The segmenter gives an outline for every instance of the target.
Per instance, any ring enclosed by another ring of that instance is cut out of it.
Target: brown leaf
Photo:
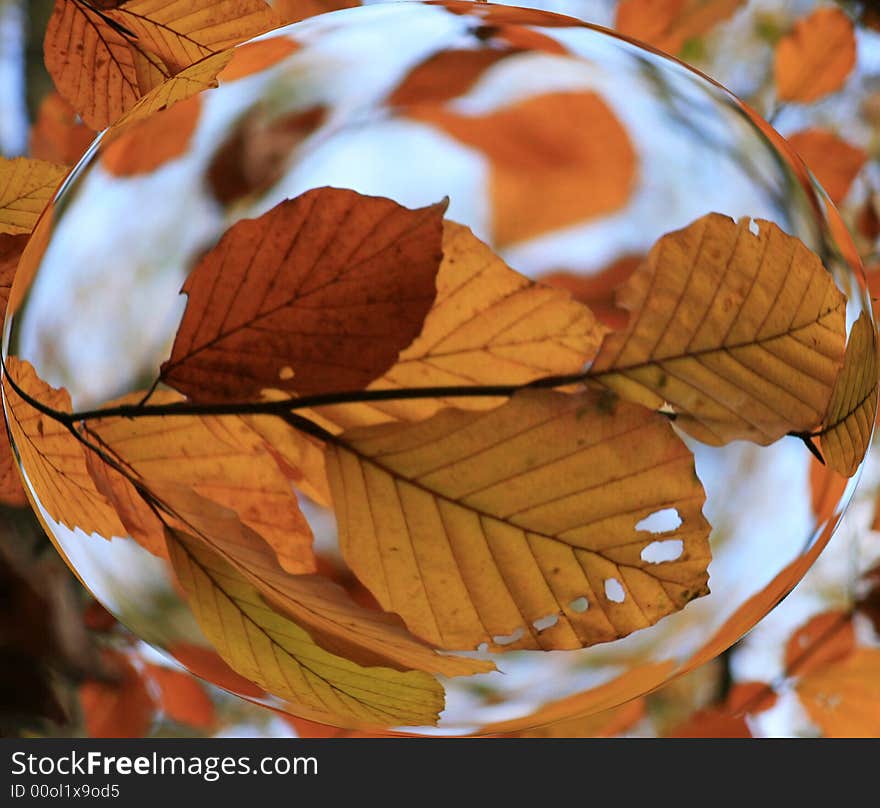
[[[777,94],[780,100],[805,103],[811,102],[837,90],[842,86],[855,65],[856,55],[856,43],[853,24],[843,11],[835,7],[822,7],[796,22],[791,32],[781,39],[775,49],[774,76],[777,87]]]
[[[835,383],[828,409],[819,436],[822,453],[827,464],[834,470],[847,477],[853,476],[864,458],[871,440],[872,430],[877,412],[877,388],[880,371],[876,330],[867,312],[862,312],[851,329],[843,366]]]
[[[105,654],[106,663],[118,678],[113,682],[90,680],[81,685],[79,694],[88,736],[94,738],[139,738],[147,735],[154,719],[156,704],[148,689],[146,681],[123,654],[117,651],[107,650]]]
[[[412,211],[387,199],[362,196],[350,190],[318,188],[279,205],[259,219],[242,221],[234,225],[193,271],[183,288],[189,299],[169,360],[162,365],[162,380],[199,402],[239,401],[257,397],[264,388],[278,388],[303,394],[362,388],[393,365],[400,351],[418,335],[435,296],[435,278],[442,258],[441,237],[444,203]]]
[[[646,257],[639,255],[627,255],[616,260],[596,274],[577,274],[569,272],[557,272],[541,277],[542,283],[569,291],[575,299],[589,307],[598,321],[611,330],[621,330],[626,327],[629,317],[628,312],[617,306],[616,291],[627,282],[633,273],[644,261]]]
[[[644,698],[636,698],[620,705],[588,716],[564,719],[524,730],[507,733],[501,737],[547,738],[605,738],[617,736],[627,731],[643,719],[646,713],[646,703]]]
[[[517,385],[548,376],[578,373],[595,356],[605,332],[589,310],[561,291],[535,282],[512,270],[466,227],[449,221],[444,223],[443,251],[444,257],[437,278],[437,297],[420,334],[400,355],[396,364],[369,386],[369,390],[438,386]],[[334,431],[393,420],[422,421],[447,406],[463,409],[491,409],[505,402],[497,397],[457,397],[351,404],[319,408],[321,423]]]
[[[751,232],[749,219],[735,221],[719,214],[708,214],[685,228],[663,236],[620,293],[618,302],[632,314],[626,330],[607,335],[589,375],[621,395],[656,410],[665,407],[677,413],[676,424],[701,441],[716,445],[743,438],[766,446],[791,431],[809,431],[819,425],[826,414],[845,349],[845,299],[816,255],[772,223],[758,220],[758,235]]]
[[[701,512],[705,494],[693,470],[693,456],[665,418],[643,408],[591,391],[577,395],[528,390],[490,412],[447,410],[416,424],[394,423],[346,431],[328,446],[327,463],[344,559],[386,610],[399,614],[413,633],[444,649],[474,649],[483,642],[496,649],[572,649],[612,640],[655,623],[708,591],[709,527]],[[660,534],[641,524],[648,515],[673,511],[678,517]],[[647,547],[664,540],[673,557],[657,561]]]
[[[59,93],[79,114],[90,128],[101,131],[135,105],[139,98],[171,76],[173,72],[159,57],[140,47],[136,41],[127,37],[95,11],[73,0],[56,0],[54,11],[48,23],[44,43],[45,63]]]
[[[217,724],[217,716],[213,703],[201,683],[188,673],[163,666],[147,664],[144,671],[157,684],[160,694],[160,706],[168,718],[191,727],[205,731],[211,731]]]
[[[283,177],[288,168],[288,161],[301,143],[322,126],[328,112],[324,106],[317,106],[278,117],[269,117],[264,106],[258,106],[241,119],[232,133],[218,149],[207,170],[207,181],[215,198],[224,206],[229,206],[246,197],[261,195]]]
[[[74,109],[56,92],[50,92],[42,101],[30,133],[30,155],[34,158],[64,165],[72,165],[78,162],[95,138],[96,132],[84,124]]]
[[[672,738],[749,738],[753,737],[744,717],[731,715],[722,709],[714,708],[709,708],[697,712],[686,721],[671,730],[664,736]]]
[[[233,670],[213,649],[185,642],[178,642],[168,645],[167,652],[194,674],[232,693],[255,699],[264,698],[266,694],[264,690]]]
[[[274,0],[273,7],[284,24],[296,22],[309,17],[345,8],[350,8],[362,5],[361,0]]]
[[[863,149],[853,146],[830,131],[819,129],[807,129],[788,136],[788,141],[805,162],[834,203],[839,205],[845,198],[853,181],[867,160],[869,156]]]
[[[762,682],[742,682],[734,685],[728,694],[725,704],[725,709],[731,714],[737,714],[741,713],[756,714],[769,710],[776,704],[778,698],[772,687]]]
[[[298,573],[315,571],[311,529],[299,508],[295,492],[260,437],[238,416],[194,416],[113,417],[87,422],[85,434],[113,457],[148,489],[157,483],[187,485],[207,499],[235,512],[273,548],[284,569]],[[159,406],[181,401],[178,395],[166,391],[154,394],[150,402]],[[142,392],[116,403],[131,404],[143,398]]]
[[[70,397],[64,389],[54,389],[40,379],[31,365],[14,357],[7,357],[3,386],[8,408],[8,425],[35,497],[51,518],[71,529],[79,528],[87,534],[96,533],[107,539],[127,534],[113,507],[95,486],[86,466],[86,447],[61,423],[35,409],[16,393],[9,382],[10,378],[28,395],[42,404],[62,413],[71,411]]]
[[[745,4],[745,0],[622,0],[617,7],[615,27],[622,34],[637,39],[673,55],[679,54],[687,41],[707,34],[719,24],[732,16]]]
[[[25,158],[17,158],[10,160],[0,158],[0,234],[27,234],[33,230],[42,211],[50,201],[67,172],[67,167]]]
[[[153,172],[165,164],[181,157],[186,153],[197,128],[201,109],[200,96],[194,96],[174,104],[170,108],[156,112],[147,118],[134,122],[116,135],[112,134],[101,143],[101,164],[108,172],[118,177],[132,177]]]
[[[626,131],[604,100],[595,92],[551,92],[519,101],[484,115],[464,115],[439,106],[428,105],[408,108],[407,116],[441,129],[455,139],[484,153],[490,164],[489,186],[492,208],[492,240],[498,247],[528,239],[622,209],[630,197],[636,180],[636,155]]]
[[[821,669],[850,655],[855,649],[855,632],[850,616],[844,612],[830,611],[814,616],[794,633],[786,645],[784,659],[785,670],[788,675],[804,676]]]

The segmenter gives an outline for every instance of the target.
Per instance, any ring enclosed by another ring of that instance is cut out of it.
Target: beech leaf
[[[706,496],[694,472],[693,456],[662,416],[602,393],[567,394],[527,390],[489,413],[446,410],[418,424],[388,424],[345,431],[328,449],[328,471],[339,527],[340,545],[346,562],[386,610],[399,614],[412,632],[441,648],[473,649],[484,642],[494,648],[572,649],[612,640],[654,623],[706,592],[709,526],[700,511]],[[641,556],[648,546],[659,539],[675,543],[676,559],[654,564]],[[638,527],[649,514],[671,512],[672,527],[658,535]]]
[[[42,211],[50,201],[67,172],[66,167],[38,160],[19,158],[8,160],[0,158],[0,234],[27,234],[33,230]]]
[[[676,424],[698,439],[715,446],[743,438],[766,446],[791,431],[810,431],[824,419],[845,350],[845,299],[815,254],[770,222],[757,220],[758,234],[751,233],[749,219],[736,222],[719,214],[708,214],[685,228],[661,237],[643,265],[621,290],[617,301],[631,313],[627,329],[607,336],[590,371],[592,378],[623,396],[653,409],[669,408],[677,415]]]
[[[868,158],[868,154],[862,149],[850,144],[832,132],[820,129],[807,129],[788,136],[787,140],[802,158],[834,203],[839,205],[845,198],[853,181]]]
[[[189,299],[169,360],[162,365],[162,380],[197,402],[239,401],[257,397],[264,388],[278,388],[303,394],[362,388],[394,364],[400,351],[418,335],[435,296],[435,278],[442,258],[441,239],[445,202],[413,211],[385,198],[363,196],[348,190],[319,188],[282,203],[258,219],[242,221],[234,225],[193,271],[183,288]]]

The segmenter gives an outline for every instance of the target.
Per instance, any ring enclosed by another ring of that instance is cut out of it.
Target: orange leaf
[[[216,725],[217,717],[213,703],[202,685],[188,673],[163,666],[147,665],[146,672],[158,686],[160,693],[160,704],[162,709],[169,718],[175,721],[197,729],[210,730]]]
[[[846,196],[853,181],[869,157],[863,149],[853,146],[830,131],[818,129],[807,129],[788,136],[788,141],[799,154],[835,204],[840,204]]]
[[[31,365],[14,357],[6,357],[7,374],[2,381],[8,409],[10,431],[36,498],[52,519],[72,529],[80,528],[87,534],[96,533],[108,539],[114,536],[125,537],[127,533],[109,501],[99,492],[90,475],[86,463],[86,448],[64,425],[35,409],[15,392],[10,383],[10,378],[30,397],[57,411],[71,412],[71,400],[66,390],[53,388],[40,379]]]
[[[140,738],[148,733],[155,714],[156,705],[144,679],[124,655],[117,651],[106,650],[105,661],[118,678],[116,682],[86,681],[80,686],[79,694],[88,736],[94,738]]]
[[[263,0],[187,0],[186,4],[175,0],[128,0],[113,4],[104,13],[132,34],[139,47],[159,56],[168,67],[175,73],[214,53],[230,47],[277,27],[282,22]]]
[[[484,153],[489,161],[493,240],[498,246],[514,243],[582,222],[590,218],[613,212],[623,207],[630,197],[636,179],[636,155],[625,129],[602,98],[594,92],[556,92],[525,99],[481,116],[460,114],[438,106],[426,105],[408,109],[407,116],[437,127],[459,141]]]
[[[604,738],[613,737],[626,731],[642,720],[646,712],[646,703],[644,698],[637,698],[612,708],[586,716],[564,719],[529,729],[507,733],[502,737],[547,738]]]
[[[665,737],[676,738],[748,738],[752,737],[744,716],[733,716],[721,709],[711,708],[696,712],[686,721],[671,730]]]
[[[825,736],[831,738],[877,738],[880,734],[880,650],[873,648],[859,648],[840,660],[821,668],[813,670],[796,685],[797,694],[810,717],[822,730]]]
[[[295,40],[287,36],[279,36],[246,43],[231,51],[231,59],[219,74],[218,78],[224,83],[234,81],[262,71],[279,63],[298,50],[300,46]]]
[[[0,431],[0,503],[11,506],[24,506],[28,502],[21,480],[8,436],[8,432],[5,428]],[[20,257],[28,241],[28,235],[18,235],[0,234],[0,322],[5,316],[10,290]]]
[[[687,41],[710,32],[717,24],[729,18],[744,4],[746,0],[623,0],[618,4],[615,27],[620,33],[637,39],[673,55],[677,55]]]
[[[399,353],[418,335],[435,296],[435,277],[441,261],[442,217],[446,202],[412,211],[387,199],[363,196],[348,190],[320,188],[284,202],[260,218],[236,223],[194,270],[183,287],[189,301],[169,359],[162,367],[162,379],[198,402],[238,401],[256,396],[265,388],[278,388],[303,394],[362,388],[393,365]]]
[[[796,23],[791,32],[778,42],[775,53],[774,74],[779,100],[805,103],[814,101],[839,89],[844,83],[854,66],[856,58],[856,43],[853,24],[843,11],[835,7],[824,7],[816,10]]]
[[[850,615],[843,612],[833,611],[823,613],[813,617],[793,634],[786,646],[784,660],[786,672],[789,676],[803,676],[845,658],[855,650],[855,634]]]
[[[645,259],[642,255],[628,255],[620,258],[596,274],[577,274],[569,272],[557,272],[541,277],[541,282],[569,291],[575,299],[588,306],[600,323],[613,330],[620,330],[626,327],[629,317],[628,312],[616,305],[616,292],[629,278]]]
[[[842,496],[848,484],[848,479],[838,472],[819,462],[817,458],[810,456],[810,481],[811,503],[812,510],[818,522],[822,522],[831,518],[838,507]]]
[[[108,22],[106,17],[74,0],[56,0],[54,11],[48,23],[44,43],[45,63],[59,93],[81,116],[88,126],[97,131],[105,128],[134,106],[140,97],[172,75],[173,71],[157,56],[144,49]]]
[[[273,7],[284,24],[301,21],[303,19],[336,10],[355,7],[362,5],[361,0],[274,0]]]
[[[733,685],[728,694],[725,704],[725,709],[731,714],[745,713],[756,714],[770,709],[776,704],[778,697],[770,686],[762,682],[744,682]]]
[[[0,234],[27,234],[33,230],[42,212],[52,198],[67,172],[66,167],[31,159],[19,158],[8,160],[0,158]]]
[[[261,439],[239,416],[151,416],[134,419],[116,417],[90,421],[86,426],[86,435],[114,457],[149,490],[155,483],[170,483],[189,486],[207,499],[233,511],[274,549],[283,568],[298,573],[315,570],[311,531],[290,484]],[[181,401],[176,394],[165,391],[153,395],[151,402],[158,405]],[[143,394],[135,394],[118,403],[132,403],[143,398]]]
[[[137,121],[101,144],[101,159],[103,167],[112,174],[119,177],[129,177],[151,173],[163,165],[184,155],[197,128],[202,104],[198,95],[179,102],[142,120]]]
[[[266,697],[265,691],[250,680],[237,673],[211,648],[184,642],[177,642],[169,645],[166,651],[194,674],[230,692],[254,699]]]
[[[95,138],[96,133],[83,123],[73,108],[56,92],[51,92],[43,99],[38,110],[37,117],[30,134],[30,155],[35,158],[61,164],[70,165],[77,163]]]

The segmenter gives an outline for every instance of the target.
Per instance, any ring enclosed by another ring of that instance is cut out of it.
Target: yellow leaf
[[[168,542],[172,564],[200,626],[220,655],[235,671],[290,704],[295,713],[311,720],[336,725],[375,725],[379,726],[436,724],[444,703],[443,687],[431,676],[420,671],[402,672],[384,668],[366,668],[324,651],[297,624],[269,608],[254,588],[217,555],[184,534],[169,531]]]
[[[345,590],[328,579],[318,575],[292,575],[283,571],[262,540],[231,512],[206,500],[185,487],[153,482],[148,488],[186,531],[195,535],[234,568],[277,609],[287,615],[308,632],[316,643],[326,650],[363,665],[387,667],[404,671],[414,669],[452,677],[493,671],[495,666],[491,662],[438,654],[431,647],[409,634],[396,616],[364,608],[351,599]]]
[[[184,4],[178,0],[130,0],[104,12],[109,18],[121,24],[137,39],[139,46],[159,56],[174,73],[213,53],[230,47],[277,27],[282,22],[263,0],[188,0]]]
[[[186,484],[208,499],[232,510],[274,549],[282,566],[293,572],[311,572],[315,569],[311,530],[300,509],[292,487],[259,436],[238,416],[151,416],[134,418],[113,417],[88,422],[85,427],[88,438],[116,458],[125,469],[144,481]],[[159,406],[182,400],[177,394],[165,391],[153,395],[150,403]],[[134,403],[142,398],[141,393],[116,403]]]
[[[809,103],[839,89],[843,84],[855,65],[856,57],[856,42],[853,24],[842,10],[832,6],[817,9],[797,22],[790,33],[780,40],[775,50],[774,74],[779,100],[786,101]]]
[[[114,124],[113,131],[117,131],[122,127],[135,121],[149,118],[153,113],[170,107],[180,101],[186,100],[205,90],[218,87],[218,75],[228,66],[235,51],[227,50],[208,57],[187,68],[153,89],[145,95],[124,115]]]
[[[880,649],[868,648],[859,648],[843,660],[812,672],[800,680],[796,686],[796,691],[809,716],[829,738],[864,737],[877,738],[880,734]]]
[[[437,297],[416,340],[400,354],[398,361],[385,375],[368,386],[369,390],[433,386],[507,385],[524,384],[540,377],[580,372],[595,355],[606,329],[598,323],[588,308],[573,300],[567,292],[534,282],[511,269],[464,226],[448,221],[444,222],[443,259],[437,278]],[[467,409],[488,409],[504,402],[496,398],[471,398],[404,400],[320,408],[321,424],[342,429],[394,420],[415,421],[427,419],[446,405]]]
[[[848,477],[853,475],[862,461],[869,446],[877,409],[878,361],[878,349],[875,329],[867,313],[863,312],[852,327],[843,366],[833,388],[830,404],[819,436],[823,457],[831,468]]]
[[[524,99],[483,115],[466,115],[439,105],[412,106],[405,111],[409,117],[435,126],[459,141],[484,153],[490,164],[489,190],[491,195],[493,243],[507,245],[581,223],[593,217],[617,211],[627,203],[635,185],[637,157],[626,130],[603,99],[595,92],[555,92]]]
[[[620,33],[640,40],[676,56],[688,40],[708,33],[718,24],[729,18],[744,4],[746,0],[622,0],[617,7],[615,27]]]
[[[42,211],[50,201],[67,172],[66,167],[46,162],[21,158],[16,158],[11,160],[0,159],[0,234],[27,234],[33,230]]]
[[[645,263],[619,292],[619,303],[632,314],[626,330],[608,335],[590,371],[592,377],[620,395],[652,408],[670,407],[677,415],[676,424],[700,440],[717,446],[741,438],[767,445],[789,432],[815,429],[824,417],[843,357],[845,344],[845,299],[815,254],[772,223],[758,220],[759,235],[752,234],[747,218],[737,222],[713,212],[682,229],[666,235],[655,244]]]
[[[56,0],[54,11],[48,23],[44,43],[45,63],[59,93],[80,115],[89,127],[98,131],[112,123],[135,105],[139,98],[173,74],[159,57],[142,48],[110,23],[105,15],[72,0]]]
[[[830,131],[818,129],[807,129],[790,135],[786,138],[804,161],[835,204],[840,204],[846,196],[853,181],[869,157],[863,149],[853,146]]]
[[[652,624],[706,592],[709,526],[700,511],[706,496],[694,472],[693,456],[663,416],[594,391],[576,395],[529,390],[490,412],[444,410],[426,422],[367,427],[346,432],[328,447],[327,463],[344,559],[385,609],[399,614],[413,633],[444,649],[472,649],[483,643],[496,648],[571,649],[615,639]],[[663,533],[652,533],[643,520],[660,511]],[[662,562],[647,547],[658,542],[673,554]]]
[[[35,409],[14,391],[9,382],[11,378],[24,393],[48,407],[61,412],[71,412],[71,399],[65,389],[54,389],[41,380],[31,365],[14,357],[6,357],[5,364],[8,375],[4,375],[3,390],[9,412],[8,425],[28,480],[39,503],[52,519],[72,529],[79,528],[88,534],[96,533],[108,539],[114,536],[125,537],[127,533],[112,506],[96,487],[86,467],[86,447],[62,424]]]

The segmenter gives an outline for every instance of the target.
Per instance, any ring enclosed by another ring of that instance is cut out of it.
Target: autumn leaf
[[[51,92],[43,98],[30,133],[29,145],[31,157],[63,165],[72,165],[78,162],[95,138],[96,133],[84,124],[74,109],[56,92]]]
[[[291,156],[302,143],[321,127],[327,117],[327,109],[319,105],[278,117],[269,115],[264,105],[259,105],[240,120],[236,127],[217,150],[206,172],[207,181],[214,196],[222,205],[229,206],[247,197],[257,196],[266,191],[285,175]]]
[[[116,677],[115,681],[88,680],[81,685],[79,695],[88,736],[94,738],[140,738],[147,734],[154,718],[156,705],[144,679],[123,653],[107,649],[105,653],[105,661]]]
[[[366,668],[324,651],[312,641],[307,632],[290,620],[268,608],[257,592],[230,566],[204,546],[181,533],[170,533],[168,541],[172,564],[199,625],[224,660],[242,675],[293,706],[297,714],[320,723],[358,725],[434,725],[444,705],[443,689],[433,677],[419,671],[401,672],[385,668]]]
[[[669,408],[676,414],[676,424],[701,441],[717,446],[741,438],[767,445],[791,431],[810,431],[824,419],[845,349],[845,299],[816,255],[771,222],[757,220],[758,234],[753,234],[746,218],[737,223],[721,214],[708,214],[682,230],[665,235],[654,245],[646,261],[621,291],[617,301],[632,314],[626,330],[607,335],[589,375],[616,393],[654,409]]]
[[[174,74],[216,52],[224,50],[280,26],[281,20],[263,0],[188,0],[184,5],[177,0],[126,0],[106,9],[104,13],[108,18],[122,25],[136,40],[139,47],[159,56]]]
[[[809,103],[841,88],[856,63],[856,41],[852,22],[842,10],[832,6],[819,8],[797,22],[790,33],[781,39],[775,48],[774,77],[777,87],[777,95],[781,101]]]
[[[300,44],[290,36],[278,36],[245,43],[230,52],[230,60],[220,73],[219,78],[222,83],[235,81],[263,71],[281,62],[300,49]]]
[[[111,174],[118,177],[131,177],[152,173],[165,164],[181,157],[186,153],[197,128],[201,110],[201,98],[197,95],[174,104],[170,108],[156,112],[146,119],[140,120],[125,128],[118,134],[112,133],[101,143],[101,165]]]
[[[622,0],[617,7],[615,27],[622,34],[637,39],[673,55],[678,55],[687,41],[707,34],[720,23],[731,17],[745,4],[743,0]]]
[[[784,655],[784,666],[787,674],[803,676],[822,669],[847,657],[854,651],[856,640],[854,627],[850,615],[839,611],[828,611],[814,616],[796,631],[786,645]]]
[[[610,709],[584,717],[574,717],[550,723],[533,728],[509,733],[502,737],[549,738],[607,738],[622,734],[640,722],[646,716],[646,704],[644,698],[637,698]]]
[[[796,685],[796,692],[807,713],[813,722],[820,727],[826,737],[833,738],[878,737],[880,733],[880,648],[858,648],[846,657],[806,675]]]
[[[148,676],[158,687],[160,695],[159,703],[166,716],[172,720],[194,728],[209,731],[217,724],[217,717],[213,703],[202,685],[188,673],[163,666],[148,664],[144,667]]]
[[[27,499],[8,436],[8,432],[5,428],[0,431],[0,503],[11,506],[23,506],[27,504]],[[0,234],[0,322],[5,317],[10,291],[21,254],[29,240],[27,235]]]
[[[466,227],[449,221],[444,224],[443,250],[444,256],[437,278],[437,298],[417,339],[401,353],[396,365],[369,386],[369,390],[441,386],[519,385],[542,377],[577,373],[595,356],[605,332],[587,308],[572,300],[566,293],[532,281],[511,269]],[[503,399],[478,397],[468,398],[403,400],[320,408],[321,424],[337,429],[379,423],[390,420],[418,421],[430,417],[445,405],[469,409],[489,409],[503,403]]]
[[[631,276],[644,260],[643,255],[626,255],[616,260],[596,274],[577,273],[562,271],[554,272],[541,277],[541,281],[545,284],[566,290],[577,300],[589,308],[601,324],[612,330],[621,330],[626,327],[628,320],[628,313],[616,305],[616,292]]]
[[[223,51],[204,59],[187,68],[148,92],[114,124],[111,131],[116,132],[136,121],[149,119],[154,113],[167,109],[204,91],[219,86],[218,76],[229,65],[235,51]]]
[[[273,8],[284,24],[296,22],[309,17],[345,8],[350,8],[362,5],[361,0],[274,0]]]
[[[116,460],[124,469],[147,487],[160,483],[185,484],[206,498],[234,511],[274,549],[282,566],[293,572],[310,572],[315,570],[311,530],[300,509],[293,489],[259,435],[238,416],[193,416],[112,417],[91,421],[85,427],[86,436]],[[181,401],[177,394],[166,391],[155,393],[150,401],[157,406]],[[142,392],[115,403],[132,404],[143,398]]]
[[[34,408],[17,393],[10,383],[10,379],[27,395],[49,408],[64,413],[71,412],[71,400],[66,390],[53,388],[40,379],[31,365],[15,357],[6,357],[3,390],[7,405],[8,425],[35,497],[51,518],[71,529],[79,528],[87,534],[96,533],[108,539],[115,536],[123,537],[127,534],[112,505],[97,489],[86,466],[86,448],[63,424]]]
[[[853,146],[830,131],[819,129],[807,129],[788,136],[788,141],[805,162],[834,203],[839,205],[845,198],[853,181],[869,157],[863,149]]]
[[[159,57],[142,48],[108,21],[107,15],[73,0],[57,0],[47,27],[44,42],[45,63],[59,93],[80,115],[86,124],[94,130],[104,129],[132,107],[145,94],[171,76],[173,72]]]
[[[183,487],[153,482],[151,486],[153,493],[184,528],[200,540],[258,590],[267,602],[297,623],[324,650],[364,666],[388,668],[404,672],[414,669],[449,676],[458,676],[489,672],[495,669],[491,662],[439,654],[406,631],[397,617],[360,606],[342,588],[321,575],[292,575],[282,570],[263,541],[231,512],[221,508]]]
[[[863,312],[852,327],[842,369],[836,380],[829,405],[819,437],[823,457],[830,467],[846,477],[851,477],[857,470],[867,452],[877,411],[878,351],[875,328],[867,312]]]
[[[696,712],[686,721],[670,730],[664,737],[677,738],[752,738],[752,734],[743,715],[731,715],[722,709],[710,708]]]
[[[161,367],[162,380],[199,402],[236,401],[258,396],[263,388],[277,388],[304,394],[361,388],[393,366],[400,351],[418,335],[435,296],[435,279],[441,260],[441,228],[446,202],[413,211],[385,198],[362,196],[352,191],[320,187],[280,204],[259,219],[241,221],[234,225],[193,271],[182,289],[190,298],[169,359]]]
[[[33,230],[42,211],[50,201],[67,172],[66,167],[41,161],[24,158],[16,158],[11,160],[0,159],[0,234],[27,234]]]
[[[436,127],[462,143],[484,153],[490,164],[489,190],[492,208],[492,241],[497,247],[521,241],[580,223],[590,218],[618,211],[629,199],[636,180],[636,154],[626,131],[606,102],[595,92],[551,92],[525,99],[483,115],[466,115],[435,105],[414,106],[406,109],[409,117]]]
[[[339,527],[340,545],[346,562],[386,610],[399,614],[412,632],[441,648],[472,649],[485,642],[495,649],[570,649],[612,640],[654,623],[706,592],[709,526],[700,512],[705,495],[694,472],[692,455],[662,416],[592,391],[576,395],[529,390],[489,413],[446,410],[418,424],[388,424],[344,432],[328,449],[328,471]],[[656,512],[671,517],[662,533],[652,533],[644,520]],[[662,562],[648,548],[661,549]]]
[[[233,670],[214,650],[203,646],[185,642],[176,642],[168,644],[167,652],[194,674],[230,692],[254,699],[266,697],[265,691]]]

